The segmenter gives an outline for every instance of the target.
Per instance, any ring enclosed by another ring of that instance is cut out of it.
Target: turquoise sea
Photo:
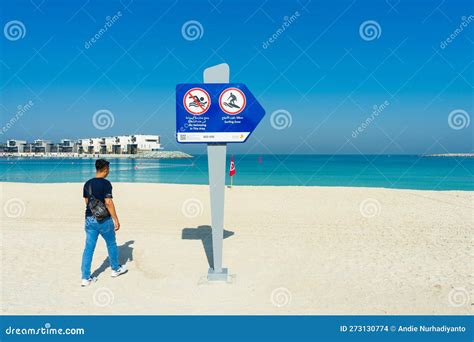
[[[343,186],[376,187],[408,189],[447,190],[474,190],[474,158],[460,157],[427,157],[399,155],[235,155],[236,174],[234,178],[234,185],[271,185],[282,186],[286,185],[307,186]],[[198,155],[191,159],[158,160],[142,159],[111,159],[111,172],[109,179],[113,182],[143,182],[189,184],[208,184],[207,155]],[[27,182],[40,183],[83,182],[94,176],[94,159],[36,159],[2,158],[0,162],[0,182]],[[226,166],[228,174],[230,155]],[[231,183],[227,175],[227,184]]]

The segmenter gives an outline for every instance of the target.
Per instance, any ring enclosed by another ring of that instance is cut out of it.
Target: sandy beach
[[[210,215],[208,186],[114,183],[115,201],[122,226],[117,237],[123,263],[130,269],[128,273],[116,279],[110,278],[105,243],[99,238],[92,268],[99,281],[86,288],[80,288],[80,262],[84,243],[82,183],[42,184],[2,183],[1,238],[1,306],[3,314],[306,314],[470,314],[473,307],[474,272],[473,267],[474,193],[465,191],[428,191],[325,187],[255,187],[241,186],[226,190],[224,264],[232,275],[230,283],[210,284],[205,280],[210,258]]]

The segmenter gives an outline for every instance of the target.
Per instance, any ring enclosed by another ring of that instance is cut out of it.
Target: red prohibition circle
[[[201,115],[207,112],[210,107],[211,103],[211,99],[207,91],[201,88],[197,87],[189,90],[188,90],[183,98],[183,105],[187,112],[193,115]],[[208,103],[206,108],[205,109],[200,106],[202,110],[203,111],[199,113],[195,113],[189,110],[187,106],[186,99],[188,96],[189,95],[193,96],[192,95],[191,93],[193,90],[197,90],[202,91],[206,95],[208,99]]]
[[[245,95],[240,89],[236,88],[227,88],[221,92],[219,99],[219,105],[222,111],[230,115],[236,115],[240,113],[245,109],[246,103],[246,97]],[[223,107],[221,102],[223,94],[230,90],[234,90],[241,94],[243,99],[243,104],[240,109],[236,112],[233,113],[228,111],[224,108]]]

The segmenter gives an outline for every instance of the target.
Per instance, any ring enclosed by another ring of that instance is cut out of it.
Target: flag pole
[[[230,184],[229,188],[232,188],[233,184],[233,178],[235,174],[235,166],[234,157],[232,154],[231,160],[229,173],[230,179]]]

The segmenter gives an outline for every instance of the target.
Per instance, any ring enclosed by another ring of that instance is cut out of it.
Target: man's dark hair
[[[104,159],[97,159],[95,163],[95,167],[97,171],[102,171],[106,168],[108,168],[110,163]]]

